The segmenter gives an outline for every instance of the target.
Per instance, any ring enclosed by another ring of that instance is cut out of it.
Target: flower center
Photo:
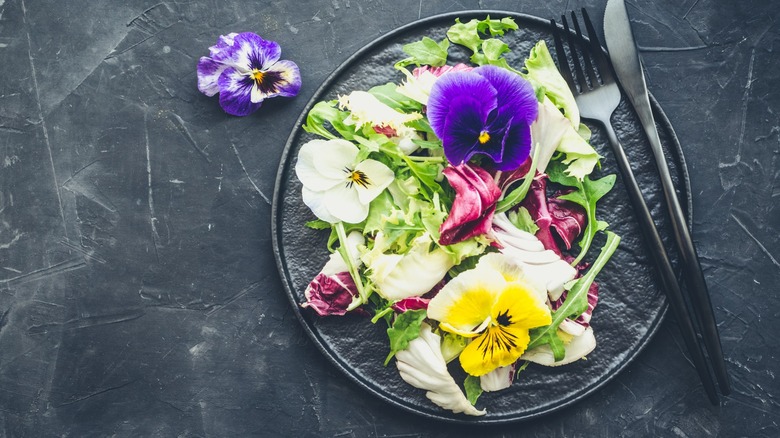
[[[343,169],[347,175],[347,187],[352,188],[356,184],[363,188],[367,188],[371,183],[367,175],[363,172],[358,170],[354,170],[347,168]]]
[[[502,352],[509,352],[516,348],[518,344],[516,336],[503,328],[502,326],[488,328],[484,336],[479,340],[478,349],[482,354],[483,361],[491,359],[496,355]]]
[[[252,70],[250,74],[251,78],[255,81],[258,86],[259,87],[262,83],[265,73],[260,70],[256,68]]]
[[[496,322],[501,326],[508,326],[512,324],[512,319],[511,315],[509,315],[508,311],[505,311],[496,316]]]
[[[482,130],[484,131],[481,131],[478,137],[478,140],[480,144],[485,144],[490,140],[490,136],[488,132],[486,130]]]

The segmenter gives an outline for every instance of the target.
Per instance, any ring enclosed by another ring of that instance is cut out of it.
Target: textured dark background
[[[684,351],[675,322],[671,317],[639,358],[604,388],[573,407],[532,422],[480,429],[456,428],[415,418],[364,392],[339,373],[310,343],[290,308],[274,264],[270,230],[270,200],[283,145],[301,109],[319,84],[353,52],[380,35],[420,17],[464,9],[506,9],[550,18],[583,5],[599,18],[606,1],[295,1],[285,0],[204,2],[0,0],[0,429],[5,436],[409,436],[442,437],[455,435],[568,437],[583,436],[780,436],[780,394],[778,355],[780,259],[780,187],[775,186],[780,175],[780,58],[776,55],[780,6],[771,1],[666,0],[629,3],[629,10],[648,71],[649,86],[674,125],[686,155],[693,194],[694,234],[710,288],[734,390],[719,408],[710,406]],[[245,118],[226,117],[215,100],[197,93],[195,64],[220,34],[249,30],[281,43],[284,57],[300,64],[305,85],[297,99],[268,102],[260,112]]]

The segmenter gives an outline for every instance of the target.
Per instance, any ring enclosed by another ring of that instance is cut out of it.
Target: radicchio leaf
[[[491,228],[493,215],[496,207],[496,203],[501,195],[501,191],[488,172],[479,167],[467,163],[456,166],[448,166],[443,172],[456,194],[451,210],[447,218],[440,228],[440,244],[449,245],[464,241],[472,237],[488,233]]]
[[[349,272],[341,272],[330,275],[321,272],[312,280],[305,290],[305,294],[307,301],[300,306],[305,307],[310,307],[321,316],[328,316],[330,315],[341,316],[347,313],[347,309],[352,302],[354,297],[358,296],[357,288]]]

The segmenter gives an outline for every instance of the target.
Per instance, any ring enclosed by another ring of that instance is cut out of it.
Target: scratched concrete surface
[[[321,81],[354,51],[385,32],[424,16],[465,9],[506,9],[550,18],[585,5],[599,18],[606,1],[472,1],[280,0],[207,2],[0,0],[0,433],[5,436],[373,436],[696,437],[780,437],[779,333],[780,329],[780,96],[779,5],[772,1],[663,0],[628,4],[648,72],[648,84],[676,128],[690,169],[694,211],[694,234],[709,285],[735,390],[718,408],[709,405],[681,342],[675,321],[669,318],[651,344],[626,371],[590,397],[558,413],[530,422],[500,427],[464,429],[424,421],[393,408],[351,383],[314,349],[291,310],[273,262],[270,228],[270,200],[282,147],[301,109]],[[195,63],[220,34],[251,30],[282,44],[284,57],[302,66],[304,87],[297,99],[269,102],[263,110],[247,118],[230,118],[196,89]]]

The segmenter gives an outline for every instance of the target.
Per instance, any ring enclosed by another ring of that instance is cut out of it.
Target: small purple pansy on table
[[[301,86],[301,78],[299,68],[293,61],[281,60],[281,49],[278,43],[266,40],[251,32],[220,35],[216,45],[209,47],[209,56],[200,57],[197,68],[198,87],[201,92],[210,97],[219,94],[220,105],[229,114],[237,116],[246,116],[259,109],[265,99],[276,97],[292,97],[298,94]]]

